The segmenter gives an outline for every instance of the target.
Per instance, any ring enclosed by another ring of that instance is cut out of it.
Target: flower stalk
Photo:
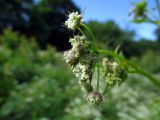
[[[98,92],[99,90],[99,79],[100,75],[98,74],[100,74],[99,67],[99,61],[97,64],[97,87],[96,88]]]

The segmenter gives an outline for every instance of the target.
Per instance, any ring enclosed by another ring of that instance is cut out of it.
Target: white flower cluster
[[[67,21],[65,21],[65,26],[66,24],[67,28],[74,30],[75,30],[80,23],[81,22],[83,22],[82,17],[82,16],[77,13],[79,12],[74,12],[70,13]]]
[[[77,78],[79,78],[80,81],[87,80],[89,79],[88,72],[88,67],[85,65],[80,64],[82,63],[78,63],[74,68],[72,72],[74,73]]]
[[[108,86],[110,88],[115,85],[119,85],[121,83],[125,80],[127,75],[125,70],[123,69],[119,63],[115,61],[111,61],[105,58],[104,57],[102,64],[103,64],[103,68],[102,71],[104,72],[102,72],[104,76],[106,79],[106,83]]]
[[[86,36],[82,35],[83,36],[76,35],[78,36],[73,37],[75,38],[70,38],[69,42],[70,42],[73,48],[76,47],[81,44],[81,45],[85,45],[83,44],[87,43]]]
[[[67,64],[74,65],[78,63],[79,53],[76,52],[76,50],[68,50],[70,51],[66,51],[64,54],[65,59]]]
[[[84,35],[82,36],[76,35],[78,36],[73,37],[75,38],[70,38],[70,39],[69,43],[70,42],[72,46],[72,49],[64,53],[64,56],[66,60],[66,63],[71,64],[69,65],[74,66],[79,62],[80,56],[82,56],[83,51],[85,44],[86,37]]]
[[[91,92],[93,90],[92,87],[91,82],[90,82],[92,78],[93,72],[92,74],[94,63],[95,65],[96,59],[96,55],[92,52],[91,43],[86,38],[86,36],[82,35],[83,36],[78,35],[76,36],[73,37],[75,38],[70,38],[70,42],[72,46],[72,49],[65,53],[64,56],[66,60],[66,64],[67,63],[71,66],[73,74],[79,79],[79,83],[83,89],[84,88],[86,91],[87,92]]]

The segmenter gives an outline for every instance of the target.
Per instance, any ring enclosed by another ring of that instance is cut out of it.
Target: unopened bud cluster
[[[105,77],[107,86],[110,88],[115,85],[119,85],[126,79],[127,75],[126,71],[118,62],[109,60],[106,58],[104,58],[102,64],[103,65],[102,70],[103,76]]]

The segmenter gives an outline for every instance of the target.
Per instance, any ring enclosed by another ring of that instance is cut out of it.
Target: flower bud
[[[77,51],[75,51],[71,49],[71,50],[68,51],[64,53],[64,56],[66,60],[66,64],[67,63],[72,66],[76,65],[78,63],[79,57],[79,55],[75,52]]]
[[[87,98],[88,102],[98,105],[99,105],[103,102],[103,98],[101,94],[102,93],[96,92],[92,92],[88,94]]]

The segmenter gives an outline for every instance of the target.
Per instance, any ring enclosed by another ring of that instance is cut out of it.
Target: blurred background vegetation
[[[160,120],[160,93],[158,88],[141,76],[135,75],[130,75],[128,80],[119,87],[118,88],[114,88],[106,95],[102,113],[98,108],[87,103],[79,89],[78,80],[73,76],[68,67],[64,62],[62,52],[70,48],[69,39],[75,32],[68,31],[63,25],[66,18],[66,14],[71,11],[81,11],[71,0],[41,0],[37,2],[33,0],[1,0],[0,3],[0,78],[0,119],[3,120],[152,120]],[[127,31],[122,29],[113,21],[100,22],[94,21],[89,21],[88,24],[97,39],[99,48],[113,49],[121,43],[123,55],[128,58],[160,79],[160,30],[158,27],[155,33],[158,39],[154,41],[146,39],[142,39],[138,41],[134,40],[135,31]]]

